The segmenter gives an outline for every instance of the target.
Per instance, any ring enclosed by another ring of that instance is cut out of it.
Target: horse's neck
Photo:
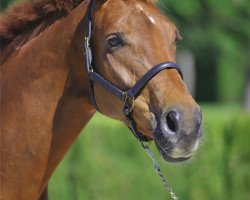
[[[53,120],[53,127],[52,131],[53,133],[49,155],[45,174],[43,182],[46,183],[54,170],[83,128],[92,116],[94,114],[94,110],[92,106],[89,102],[88,93],[88,79],[86,75],[85,66],[82,51],[82,44],[84,40],[84,34],[86,27],[83,23],[82,19],[86,10],[86,2],[84,2],[69,15],[72,15],[65,19],[65,22],[59,22],[63,26],[58,29],[66,31],[66,37],[60,38],[67,41],[67,35],[68,37],[68,41],[71,41],[70,45],[66,45],[67,51],[63,52],[59,57],[64,58],[64,54],[66,59],[65,63],[69,70],[67,76],[63,93],[59,101],[58,102]],[[63,34],[58,32],[55,36]],[[44,188],[44,185],[40,186]]]
[[[13,199],[18,198],[18,193],[23,195],[21,199],[34,199],[34,193],[38,194],[42,191],[55,168],[61,160],[80,132],[92,116],[94,112],[93,107],[89,104],[88,95],[88,84],[84,67],[84,61],[82,57],[81,43],[84,36],[79,36],[78,32],[85,28],[78,25],[84,15],[87,3],[83,2],[67,16],[58,20],[39,35],[31,40],[20,49],[18,53],[6,61],[2,67],[3,82],[2,89],[2,94],[3,98],[1,104],[3,108],[3,130],[7,130],[3,135],[3,139],[4,149],[9,150],[1,153],[5,155],[2,161],[6,162],[11,158],[16,159],[11,161],[13,166],[20,167],[12,170],[6,165],[2,172],[7,178],[5,186],[6,195]],[[17,136],[23,139],[18,141],[20,144],[12,146],[11,142],[16,141]],[[29,165],[21,165],[29,155],[34,155],[28,159]],[[22,191],[23,185],[29,189],[26,192]],[[28,175],[20,172],[35,173]]]

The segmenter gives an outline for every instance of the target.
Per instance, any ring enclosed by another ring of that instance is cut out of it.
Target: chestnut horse
[[[86,12],[89,1],[73,0],[44,0],[34,3],[23,3],[14,7],[1,16],[0,30],[1,46],[1,189],[1,199],[12,200],[47,199],[47,184],[53,172],[81,131],[94,114],[95,110],[90,100],[88,79],[83,45],[87,30],[87,17]],[[176,26],[161,14],[152,0],[94,0],[92,12],[93,28],[91,40],[91,47],[93,51],[93,64],[96,72],[118,88],[126,91],[150,69],[157,64],[168,61],[175,62],[176,41],[180,39]],[[148,139],[155,141],[159,151],[166,161],[177,162],[190,158],[197,148],[198,142],[202,132],[200,109],[189,93],[180,75],[176,69],[168,69],[160,72],[148,83],[138,98],[134,101],[133,117],[137,130]],[[100,111],[107,116],[122,121],[128,126],[128,122],[122,112],[122,102],[113,94],[98,84],[94,84],[94,97]]]

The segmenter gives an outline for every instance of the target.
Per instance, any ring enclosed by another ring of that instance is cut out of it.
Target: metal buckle
[[[89,46],[89,38],[87,37],[85,37],[85,48],[87,49]]]
[[[84,44],[85,50],[84,55],[86,55],[88,50],[86,50],[90,47],[89,42],[89,38],[87,37],[86,36],[84,40]]]
[[[127,94],[127,92],[124,92],[125,97],[124,102],[125,102],[124,109],[126,107],[129,109],[126,111],[126,115],[129,115],[132,111],[134,107],[134,102],[135,100],[133,96],[132,99],[129,98]]]

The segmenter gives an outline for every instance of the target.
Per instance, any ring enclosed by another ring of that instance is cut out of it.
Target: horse
[[[11,8],[2,15],[0,23],[1,55],[1,190],[1,199],[47,199],[47,185],[52,174],[81,131],[98,109],[101,113],[111,118],[122,121],[125,125],[134,130],[135,135],[142,140],[154,140],[160,154],[168,162],[179,162],[189,159],[195,152],[202,134],[202,120],[201,109],[189,93],[182,78],[180,69],[174,64],[176,60],[176,42],[182,38],[175,24],[163,15],[156,6],[156,2],[151,0],[41,0],[33,3],[22,3]],[[120,91],[129,91],[137,89],[137,97],[125,92],[121,92],[127,107],[123,107],[125,103],[110,91],[115,88]],[[112,89],[106,89],[97,79],[97,83],[88,75],[93,71],[104,80],[105,84],[112,85]],[[151,75],[146,71],[155,72],[154,76],[145,81],[145,74]],[[138,86],[142,76],[145,84],[138,89],[132,85]],[[91,54],[87,52],[91,46]],[[91,39],[88,36],[91,29]],[[93,68],[87,68],[90,63]],[[122,107],[128,109],[123,112]],[[91,62],[86,61],[91,57]]]

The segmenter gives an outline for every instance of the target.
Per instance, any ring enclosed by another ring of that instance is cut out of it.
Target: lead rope
[[[163,172],[162,172],[160,167],[151,149],[150,148],[150,147],[147,143],[146,145],[142,142],[141,141],[142,146],[148,155],[149,155],[153,162],[154,168],[157,173],[160,177],[162,181],[170,195],[171,195],[172,199],[177,200],[178,200],[177,196],[175,194],[172,190],[165,177],[164,176]]]
[[[132,132],[135,136],[137,139],[141,144],[143,148],[150,157],[152,159],[154,167],[155,170],[160,177],[165,187],[171,196],[173,200],[178,200],[177,196],[175,194],[168,183],[160,167],[154,154],[150,148],[149,144],[144,144],[142,138],[140,138],[136,129],[136,126],[133,120],[133,118],[131,112],[132,112],[130,106],[126,104],[125,105],[123,111],[129,123],[130,123],[130,127]]]

